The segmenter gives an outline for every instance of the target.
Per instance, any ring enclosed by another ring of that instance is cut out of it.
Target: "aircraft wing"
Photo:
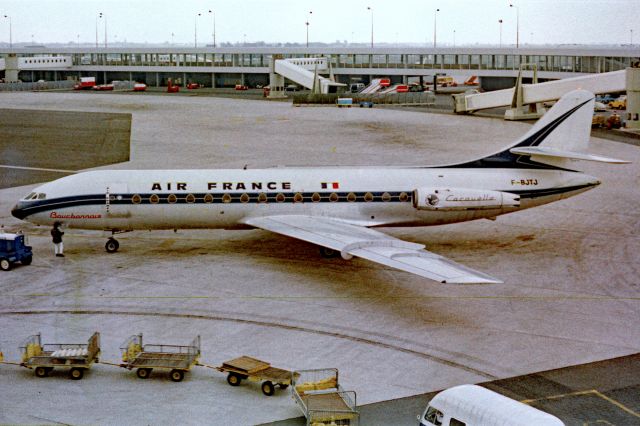
[[[440,282],[465,284],[472,283],[501,283],[503,282],[483,273],[464,266],[439,255],[424,250],[424,245],[404,241],[363,226],[355,225],[328,218],[297,215],[251,217],[243,222],[247,225],[295,238],[340,251],[343,257],[348,259],[352,256],[360,257]]]

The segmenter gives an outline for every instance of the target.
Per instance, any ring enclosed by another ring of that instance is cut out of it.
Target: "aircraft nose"
[[[11,212],[12,216],[13,216],[21,220],[25,218],[27,215],[25,212],[23,207],[24,207],[23,203],[18,202],[12,209]]]

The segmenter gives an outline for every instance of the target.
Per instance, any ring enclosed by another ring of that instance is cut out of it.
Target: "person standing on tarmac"
[[[55,222],[51,231],[52,241],[54,245],[54,249],[56,257],[64,257],[63,250],[63,245],[62,236],[65,234],[59,228],[61,223]]]

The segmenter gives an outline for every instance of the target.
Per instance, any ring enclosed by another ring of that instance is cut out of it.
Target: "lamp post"
[[[310,21],[309,23],[310,17],[310,16],[307,19],[306,23],[305,21],[306,27],[306,46],[308,49],[309,43],[309,27]],[[312,11],[309,11],[309,15],[311,15],[312,15]]]
[[[107,43],[108,39],[107,34],[107,19],[106,14],[103,14],[104,18],[104,44],[105,50],[107,47]]]
[[[498,20],[499,26],[499,46],[501,49],[502,45],[502,26],[503,20],[501,19]]]
[[[454,28],[453,33],[453,46],[455,49],[456,45],[456,31]]]
[[[95,29],[95,44],[96,50],[98,47],[98,22],[102,17],[103,15],[100,11],[96,17],[96,19],[95,24],[96,22]]]
[[[197,13],[194,17],[194,47],[197,48],[197,18],[202,15],[200,14],[202,13]]]
[[[437,36],[437,30],[436,32],[437,26],[437,12],[441,11],[440,10],[438,7],[434,12],[434,26],[433,47],[436,48],[437,44],[436,38]]]
[[[211,14],[212,14],[213,28],[213,46],[215,49],[216,45],[216,29],[215,12],[212,10],[207,11]]]
[[[10,48],[12,48],[12,21],[11,16],[8,15],[4,15],[4,19],[5,18],[9,19],[9,34],[10,44]]]
[[[516,9],[517,19],[517,24],[516,29],[517,27],[516,38],[516,48],[519,48],[519,7],[514,5],[515,4],[510,4],[510,7],[512,7]]]
[[[368,6],[367,9],[368,10],[371,12],[371,48],[373,48],[374,44],[373,21],[373,8],[372,8]]]
[[[630,45],[633,46],[633,29],[630,29]]]

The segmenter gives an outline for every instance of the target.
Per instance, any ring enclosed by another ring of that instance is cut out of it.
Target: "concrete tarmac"
[[[65,230],[65,258],[54,258],[48,230],[11,218],[11,205],[36,185],[0,190],[0,223],[8,231],[24,230],[35,250],[34,264],[0,274],[0,348],[9,362],[18,360],[21,340],[40,331],[45,343],[85,342],[94,331],[101,331],[103,361],[119,362],[119,345],[131,334],[142,332],[149,343],[188,344],[198,333],[202,338],[202,361],[214,365],[241,355],[250,355],[287,369],[337,367],[343,387],[357,392],[360,405],[416,395],[460,384],[484,382],[640,352],[640,208],[640,149],[635,146],[593,138],[593,153],[632,160],[634,164],[617,166],[584,162],[575,165],[604,182],[598,188],[567,200],[486,221],[427,228],[386,229],[388,233],[402,239],[426,244],[428,249],[505,280],[503,285],[444,285],[360,259],[350,261],[321,259],[314,245],[262,231],[220,231],[136,232],[119,236],[120,252],[110,255],[104,252],[105,236],[97,232]],[[276,165],[419,165],[455,162],[492,153],[527,131],[529,125],[493,119],[377,109],[319,107],[295,108],[286,103],[213,98],[69,93],[2,93],[0,101],[11,108],[132,113],[131,161],[110,168],[255,168]],[[221,373],[199,367],[190,372],[183,383],[173,383],[162,372],[142,381],[132,372],[99,363],[80,381],[70,381],[61,373],[42,380],[25,368],[0,365],[0,423],[50,423],[257,424],[301,415],[286,390],[265,398],[255,383],[231,388]]]

